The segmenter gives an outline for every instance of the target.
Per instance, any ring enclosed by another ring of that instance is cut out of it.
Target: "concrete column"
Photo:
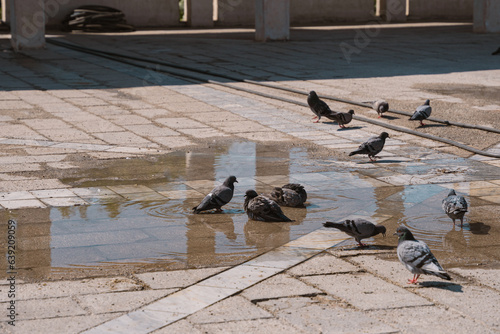
[[[496,33],[500,32],[500,0],[474,0],[473,17],[473,31],[480,33]]]
[[[257,41],[280,40],[288,40],[290,33],[290,0],[255,0],[255,19],[256,39]]]
[[[213,0],[186,0],[187,12],[187,20],[188,24],[192,27],[213,27],[214,23],[213,16]]]
[[[405,0],[381,0],[386,2],[385,7],[385,13],[386,21],[389,22],[406,22],[406,11],[407,1]]]
[[[28,49],[41,48],[45,46],[45,22],[44,1],[36,0],[24,0],[22,1],[10,0],[10,10],[11,18],[10,22],[11,34],[11,44],[15,51],[22,49]]]

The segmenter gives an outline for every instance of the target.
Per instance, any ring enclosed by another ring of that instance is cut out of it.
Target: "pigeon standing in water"
[[[418,279],[421,274],[427,274],[436,276],[447,280],[451,280],[451,277],[446,273],[432,253],[428,246],[424,242],[416,240],[410,230],[404,226],[399,226],[394,234],[399,236],[399,240],[397,248],[397,254],[400,261],[410,272],[414,274],[413,279],[409,279],[409,284],[416,284]]]
[[[275,187],[271,193],[267,196],[269,197],[280,205],[290,207],[294,207],[303,206],[307,198],[307,193],[302,185],[293,183],[287,184],[282,187]]]
[[[229,203],[233,196],[234,190],[234,183],[238,182],[235,176],[229,176],[223,183],[223,184],[216,187],[207,195],[205,197],[199,205],[193,208],[193,213],[197,214],[203,211],[214,209],[216,209],[216,212],[220,212],[222,211],[221,207],[226,204]]]
[[[463,226],[463,218],[465,214],[468,210],[468,206],[466,201],[464,197],[456,194],[452,188],[448,194],[448,195],[442,202],[442,207],[445,213],[453,220],[453,224],[455,225],[455,220],[459,218],[461,222],[461,226]]]
[[[389,110],[389,105],[387,101],[383,100],[377,100],[372,103],[372,109],[373,109],[378,112],[378,117],[381,118],[383,113],[384,113]]]
[[[322,116],[324,116],[332,120],[335,120],[334,116],[336,112],[331,110],[327,104],[318,97],[315,91],[310,91],[310,92],[307,98],[307,102],[312,112],[316,115],[313,119],[317,119],[314,123],[318,123]]]
[[[358,149],[350,153],[349,156],[360,154],[367,154],[371,161],[375,161],[375,155],[381,152],[384,146],[386,138],[390,137],[387,132],[383,132],[378,136],[369,138],[367,141],[360,145]]]
[[[424,104],[418,107],[414,113],[410,118],[410,120],[416,120],[420,121],[421,126],[425,125],[422,121],[430,117],[432,109],[430,105],[430,100],[427,99]]]
[[[347,124],[351,122],[353,117],[354,111],[355,110],[350,110],[346,113],[342,112],[337,113],[333,116],[335,120],[339,125],[340,128],[345,128],[345,124]]]
[[[271,222],[291,222],[292,220],[285,216],[279,205],[273,200],[263,195],[258,195],[255,190],[247,190],[245,194],[244,209],[250,219],[258,221]]]
[[[367,238],[377,235],[381,233],[385,237],[386,230],[385,226],[380,225],[376,225],[366,220],[358,218],[353,220],[346,220],[342,222],[338,223],[332,222],[325,222],[322,226],[327,227],[336,228],[355,238],[355,239],[361,247],[366,246],[365,244],[361,243],[361,240]]]

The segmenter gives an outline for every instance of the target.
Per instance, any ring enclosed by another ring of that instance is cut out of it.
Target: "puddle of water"
[[[391,236],[398,224],[404,223],[412,230],[417,238],[426,242],[443,263],[457,265],[500,262],[499,235],[493,217],[498,216],[498,207],[475,197],[467,197],[471,207],[464,228],[455,227],[442,211],[441,202],[449,190],[437,185],[384,186],[373,178],[349,169],[341,169],[329,160],[322,160],[312,164],[311,152],[304,148],[279,148],[238,141],[226,147],[216,147],[206,152],[175,153],[155,160],[113,161],[103,168],[83,171],[79,176],[64,181],[76,187],[99,187],[103,191],[84,199],[91,205],[82,206],[0,211],[2,225],[12,218],[17,220],[17,266],[20,278],[28,280],[54,279],[127,274],[137,272],[235,265],[288,242],[321,227],[325,220],[339,221],[350,216],[363,216],[375,222],[383,222],[389,232],[386,238],[367,239],[366,243],[384,246],[396,246],[397,239]],[[251,187],[263,193],[289,182],[302,183],[308,192],[308,205],[304,208],[284,208],[285,214],[294,219],[294,223],[268,223],[249,221],[243,210],[244,192]],[[224,209],[224,214],[208,213],[193,215],[190,210],[220,181],[230,174],[238,177],[234,198]],[[7,228],[1,230],[1,246],[5,247]],[[391,174],[385,165],[379,169],[380,175]],[[376,177],[377,172],[371,171],[371,176]],[[347,245],[356,245],[352,239]],[[1,271],[5,276],[5,263]]]

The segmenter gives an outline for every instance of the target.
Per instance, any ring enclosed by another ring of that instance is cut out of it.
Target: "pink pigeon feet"
[[[219,213],[224,211],[220,208],[216,208],[216,212]]]
[[[420,122],[421,126],[425,126],[425,125],[421,120]]]
[[[314,119],[312,120],[317,119],[314,123],[318,123],[319,121],[319,120],[318,116],[316,116],[311,119]]]
[[[413,279],[409,279],[408,282],[408,284],[416,284],[418,279],[420,275],[414,275]]]

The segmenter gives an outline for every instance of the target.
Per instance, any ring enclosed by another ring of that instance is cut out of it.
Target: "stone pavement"
[[[73,280],[32,282],[17,280],[16,328],[7,324],[3,315],[1,326],[3,331],[19,333],[128,332],[186,333],[223,332],[254,333],[260,331],[302,333],[334,332],[403,333],[426,332],[487,333],[500,331],[495,305],[499,305],[497,208],[500,198],[500,160],[475,155],[411,135],[392,132],[379,163],[366,163],[366,157],[345,158],[345,154],[384,128],[354,122],[347,132],[327,123],[311,124],[312,112],[302,107],[145,70],[49,45],[47,49],[16,55],[6,50],[1,54],[0,105],[0,204],[3,216],[37,208],[93,205],[95,198],[155,199],[200,198],[214,182],[201,177],[185,181],[181,190],[113,182],[97,187],[73,186],[67,178],[109,161],[163,156],[178,150],[191,150],[223,141],[246,140],[278,146],[292,145],[313,147],[330,157],[333,167],[341,171],[354,171],[370,186],[397,190],[382,197],[391,206],[396,195],[404,199],[402,207],[409,210],[431,209],[438,213],[440,199],[449,188],[455,188],[476,204],[469,214],[471,222],[481,222],[492,227],[476,250],[486,257],[481,268],[454,266],[448,256],[442,264],[451,266],[452,283],[424,276],[420,285],[408,287],[405,282],[410,275],[394,258],[395,239],[382,248],[379,237],[369,241],[372,246],[365,250],[352,250],[352,241],[340,233],[322,228],[235,266],[139,273]],[[349,63],[338,47],[342,40],[354,43],[357,30],[367,27],[344,29],[349,37],[327,39],[321,28],[296,30],[297,39],[287,43],[256,44],[244,38],[248,30],[226,30],[218,37],[211,31],[140,32],[128,35],[130,43],[120,35],[68,35],[68,40],[115,51],[170,57],[187,65],[250,76],[288,86],[359,100],[383,96],[405,111],[428,96],[445,112],[475,111],[478,122],[498,128],[498,99],[488,93],[500,86],[497,58],[490,56],[496,36],[471,34],[463,24],[396,26],[353,54]],[[346,189],[362,188],[358,180],[342,180],[334,173],[294,173],[295,179],[320,192],[335,183]],[[341,217],[359,216],[394,225],[400,217],[391,211],[368,205]],[[500,140],[494,135],[483,135],[476,144],[493,152],[500,152]],[[5,310],[10,303],[8,280],[0,285],[0,307]],[[272,186],[281,177],[276,173],[251,180]],[[319,45],[336,57],[326,57],[310,46]],[[329,217],[319,211],[311,217],[319,222]],[[0,45],[7,49],[7,36],[2,35]],[[460,258],[477,256],[460,250]],[[379,49],[373,45],[376,41],[387,43]],[[424,131],[448,132],[439,127]],[[420,49],[428,38],[433,44]],[[333,108],[346,108],[338,103],[332,103]],[[170,43],[157,43],[165,37]],[[429,198],[417,195],[423,191]]]

